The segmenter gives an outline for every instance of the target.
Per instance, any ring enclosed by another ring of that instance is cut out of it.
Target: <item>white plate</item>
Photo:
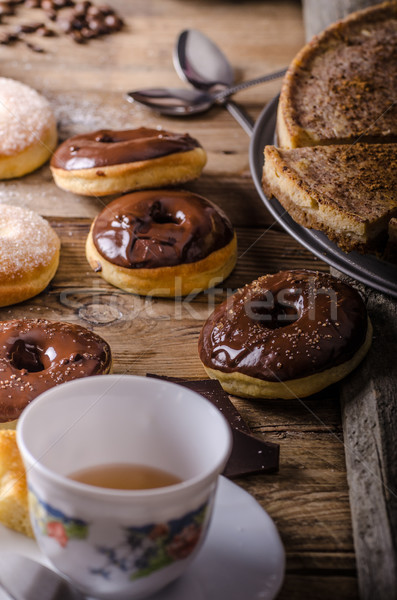
[[[277,594],[283,581],[285,564],[285,555],[279,534],[272,520],[252,496],[224,477],[220,477],[213,516],[207,538],[201,550],[188,570],[181,578],[150,598],[152,600],[220,600],[226,598],[230,600],[272,600]],[[0,551],[16,552],[48,564],[38,548],[35,542],[0,525]]]

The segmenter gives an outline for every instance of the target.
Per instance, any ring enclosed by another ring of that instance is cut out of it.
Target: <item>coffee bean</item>
[[[103,16],[103,14],[99,8],[95,5],[91,5],[87,10],[87,15],[90,16],[94,17]]]
[[[104,35],[110,32],[110,31],[109,27],[105,24],[103,19],[97,18],[93,18],[88,21],[88,27],[92,30],[96,32],[100,35]]]
[[[52,0],[42,0],[41,3],[41,8],[46,11],[50,11],[54,10],[54,4]]]
[[[70,36],[76,43],[83,44],[87,41],[86,40],[82,35],[80,31],[74,30],[70,32]]]
[[[43,27],[45,25],[42,23],[35,23],[31,24],[24,24],[16,26],[15,31],[15,33],[21,33],[28,34],[36,32],[39,28]]]
[[[74,13],[77,15],[85,15],[90,7],[91,7],[91,2],[88,0],[87,0],[80,2],[76,3],[74,9]]]
[[[88,25],[87,22],[83,16],[84,15],[77,15],[71,22],[73,31],[74,30],[78,30],[78,31],[82,29]]]
[[[74,6],[74,1],[73,3],[69,0],[53,0],[54,7],[57,9],[60,9],[71,6]]]
[[[111,14],[106,16],[104,21],[107,26],[113,31],[118,31],[122,28],[124,24],[121,18],[120,18],[116,15]]]
[[[81,35],[86,39],[92,39],[97,37],[97,33],[87,27],[84,27],[84,28],[80,30]]]
[[[15,7],[9,3],[7,2],[0,2],[0,15],[5,16],[11,16],[15,14]]]
[[[9,45],[13,43],[19,39],[18,35],[6,32],[0,32],[0,44],[5,45]]]
[[[102,14],[106,16],[106,15],[115,14],[115,12],[113,8],[108,5],[99,5],[98,8]]]
[[[26,46],[33,51],[39,53],[43,53],[45,52],[44,48],[41,47],[35,44],[33,44],[29,42],[25,42]]]
[[[45,26],[38,28],[36,34],[42,37],[52,37],[56,36],[56,32],[54,30],[50,29]]]

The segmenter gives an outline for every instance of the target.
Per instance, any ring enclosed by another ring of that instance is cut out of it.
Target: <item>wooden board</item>
[[[61,265],[49,289],[29,302],[0,310],[0,319],[26,316],[62,319],[89,327],[107,339],[113,349],[115,373],[155,373],[173,376],[197,378],[206,377],[197,355],[197,337],[204,319],[226,294],[263,273],[300,266],[327,270],[327,266],[301,247],[275,224],[258,199],[249,171],[248,153],[249,139],[225,110],[218,108],[190,120],[168,119],[125,101],[123,95],[129,89],[153,86],[181,86],[170,60],[175,37],[185,27],[196,27],[216,39],[235,67],[237,80],[254,77],[287,65],[304,42],[300,3],[293,0],[279,0],[236,2],[224,0],[112,0],[127,21],[126,31],[80,47],[67,38],[38,40],[49,52],[37,55],[22,46],[0,47],[0,75],[19,79],[43,92],[50,100],[57,117],[61,139],[82,131],[108,127],[159,126],[196,135],[208,151],[208,162],[202,177],[187,187],[216,201],[231,217],[239,236],[239,257],[236,270],[214,295],[202,294],[184,303],[167,300],[147,300],[115,290],[89,269],[83,249],[90,222],[108,200],[89,199],[63,192],[54,186],[47,166],[19,180],[0,182],[0,201],[30,207],[48,218],[62,239]],[[253,402],[239,399],[233,400],[254,433],[281,444],[280,473],[236,480],[253,495],[276,522],[287,551],[287,576],[279,599],[357,599],[357,585],[340,413],[336,386],[302,402],[288,401]],[[254,118],[279,90],[280,81],[245,91],[237,98]],[[27,12],[19,21],[29,22]]]
[[[374,328],[373,344],[360,370],[356,372],[341,385],[342,416],[348,480],[353,523],[353,530],[359,580],[360,598],[370,600],[375,597],[380,600],[397,599],[397,464],[395,458],[395,450],[397,442],[397,302],[354,282],[348,278],[337,274],[343,279],[356,286],[365,297],[369,314]]]

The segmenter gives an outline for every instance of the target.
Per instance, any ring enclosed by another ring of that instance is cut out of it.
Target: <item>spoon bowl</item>
[[[190,116],[204,112],[211,108],[216,101],[216,99],[208,93],[192,89],[160,88],[149,88],[147,89],[128,92],[126,96],[127,100],[131,102],[138,102],[168,116]]]
[[[213,90],[213,88],[230,87],[234,81],[234,75],[232,67],[228,60],[217,45],[200,31],[192,29],[182,31],[178,38],[174,49],[173,62],[176,70],[181,79],[188,82],[198,89],[207,90]]]

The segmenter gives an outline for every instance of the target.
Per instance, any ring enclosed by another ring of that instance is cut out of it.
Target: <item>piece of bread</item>
[[[285,77],[280,97],[277,120],[277,131],[278,143],[281,147],[292,148],[311,145],[359,141],[397,141],[397,59],[397,1],[392,1],[351,14],[343,20],[333,24],[304,46],[292,62]]]
[[[268,197],[274,195],[296,222],[306,227],[322,230],[346,252],[353,250],[383,252],[387,243],[389,221],[397,215],[397,144],[356,144],[351,146],[343,145],[310,147],[291,149],[279,149],[273,146],[266,146],[263,179],[264,190]]]
[[[16,434],[15,430],[0,430],[0,522],[6,526],[14,530],[30,537],[34,537],[30,521],[28,509],[28,495],[25,471],[21,457],[16,442]]]

